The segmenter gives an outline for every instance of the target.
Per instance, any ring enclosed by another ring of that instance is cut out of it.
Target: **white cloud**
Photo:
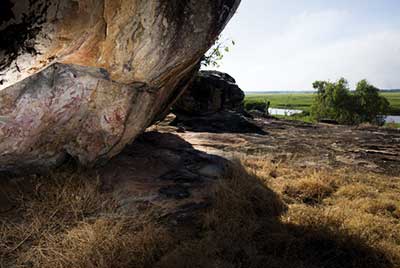
[[[312,82],[316,80],[326,79],[335,80],[343,76],[353,83],[364,78],[382,88],[389,88],[400,87],[400,30],[394,29],[381,29],[372,25],[365,25],[358,23],[358,18],[349,11],[330,9],[311,12],[306,11],[294,16],[281,18],[277,15],[269,18],[250,18],[245,14],[232,23],[231,27],[227,29],[225,35],[236,40],[237,44],[225,58],[221,65],[221,70],[232,74],[237,80],[242,88],[246,90],[287,89],[310,89]],[[275,23],[276,27],[271,27],[270,23]],[[246,28],[242,28],[242,24],[246,24]]]

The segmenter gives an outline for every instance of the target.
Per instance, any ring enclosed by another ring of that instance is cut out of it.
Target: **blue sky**
[[[365,78],[380,88],[400,88],[400,0],[341,0],[337,1],[317,0],[243,0],[237,13],[223,33],[223,39],[229,38],[235,40],[236,44],[225,57],[221,64],[220,70],[227,72],[234,76],[243,89],[249,91],[282,89],[287,90],[299,90],[310,89],[313,81],[318,80],[335,80],[343,76],[348,79],[352,88],[357,81]]]

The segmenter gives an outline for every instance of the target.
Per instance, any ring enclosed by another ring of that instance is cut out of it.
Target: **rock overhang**
[[[7,11],[3,11],[0,30],[3,41],[0,47],[0,115],[2,119],[0,123],[1,170],[20,169],[24,167],[52,166],[61,161],[66,155],[70,155],[86,165],[91,165],[108,159],[118,153],[167,109],[186,87],[198,67],[198,63],[204,53],[211,45],[235,11],[240,1],[217,0],[187,1],[172,1],[154,0],[150,1],[104,0],[99,1],[49,0],[30,1],[26,0],[7,0]]]

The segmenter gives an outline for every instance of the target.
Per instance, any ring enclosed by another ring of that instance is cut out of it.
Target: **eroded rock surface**
[[[398,176],[400,169],[400,130],[378,127],[354,127],[324,124],[312,124],[294,121],[290,121],[260,117],[250,121],[269,134],[267,135],[259,135],[255,133],[237,133],[220,131],[204,132],[191,132],[190,129],[182,133],[179,129],[169,126],[157,126],[157,130],[175,133],[193,145],[197,149],[212,154],[228,157],[233,156],[246,159],[248,157],[266,157],[271,158],[277,163],[284,161],[289,162],[294,166],[301,168],[311,167],[320,168],[350,168],[356,170],[378,172]]]
[[[77,157],[81,163],[86,164],[92,163],[102,157],[108,158],[121,150],[123,145],[131,140],[132,136],[138,133],[150,123],[145,114],[150,112],[153,99],[153,95],[144,88],[143,84],[122,84],[110,80],[104,70],[95,68],[58,64],[54,64],[43,71],[28,78],[23,81],[0,92],[0,169],[21,171],[28,168],[32,169],[36,167],[50,167],[64,160],[67,154]]]
[[[266,134],[263,130],[248,120],[248,114],[244,112],[243,103],[245,95],[236,83],[235,79],[228,74],[217,71],[200,71],[187,89],[174,105],[172,110],[176,117],[171,123],[171,125],[180,127],[182,130],[186,130],[199,132],[234,133],[251,133]]]
[[[149,125],[162,116],[184,89],[197,71],[199,61],[232,16],[239,4],[240,0],[165,1],[161,0],[142,1],[108,0],[93,1],[57,0],[6,0],[2,6],[0,24],[0,146],[1,150],[0,163],[1,170],[19,170],[23,168],[51,166],[60,161],[68,154],[78,159],[84,164],[94,164],[110,158],[119,152]]]

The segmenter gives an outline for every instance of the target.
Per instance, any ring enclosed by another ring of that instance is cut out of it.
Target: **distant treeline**
[[[262,91],[246,91],[245,89],[245,94],[298,94],[296,93],[303,94],[310,94],[315,93],[318,91],[312,90],[280,90]]]
[[[271,91],[245,91],[245,94],[298,94],[308,94],[317,93],[317,91],[315,90],[292,90],[294,91],[286,90],[273,90]],[[387,93],[400,93],[400,89],[379,89],[380,92]]]
[[[400,89],[380,89],[380,92],[392,93],[396,93],[400,92]]]

